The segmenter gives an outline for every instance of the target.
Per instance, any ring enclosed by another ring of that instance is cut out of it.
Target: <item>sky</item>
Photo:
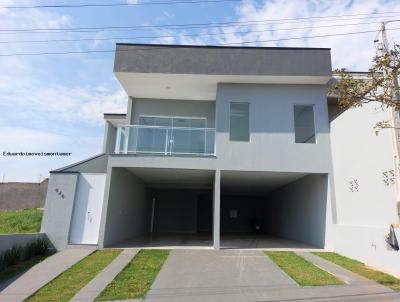
[[[400,0],[253,0],[191,3],[146,5],[146,2],[167,2],[178,1],[141,0],[0,0],[0,182],[36,182],[49,175],[49,171],[101,153],[104,128],[103,112],[122,113],[126,112],[127,96],[113,74],[114,51],[116,42],[174,44],[268,46],[291,47],[331,47],[333,67],[359,71],[367,71],[376,52],[375,40],[381,21],[400,20]],[[133,5],[112,7],[46,8],[5,8],[12,6],[30,6],[50,4],[79,4],[128,3]],[[50,157],[6,156],[3,152],[69,152],[71,156],[62,157],[58,156]],[[387,25],[390,44],[400,43],[400,22],[392,22]],[[125,27],[124,30],[85,30],[65,31],[65,29],[89,27]],[[371,31],[363,34],[334,36],[334,34]],[[166,27],[175,24],[186,25],[178,28]],[[42,54],[49,53],[76,52],[72,54]],[[317,38],[301,38],[325,35]],[[80,41],[56,41],[55,40],[78,40]],[[110,52],[91,52],[105,50]]]

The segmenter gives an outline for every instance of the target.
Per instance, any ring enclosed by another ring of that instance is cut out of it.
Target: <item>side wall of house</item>
[[[282,237],[307,243],[322,248],[325,246],[325,235],[327,219],[327,214],[329,215],[330,200],[328,186],[328,175],[317,174],[315,175],[309,175],[302,178],[279,189],[268,196],[268,204],[266,216],[267,217],[267,228],[271,233]]]
[[[132,237],[142,235],[149,232],[150,224],[150,219],[151,203],[147,198],[147,194],[145,185],[142,180],[126,169],[122,168],[113,168],[111,174],[106,212],[106,217],[104,233],[104,239],[100,239],[100,244],[107,246]],[[99,235],[102,236],[102,231]]]
[[[333,225],[330,232],[332,236],[331,247],[338,252],[362,261],[400,276],[400,253],[396,253],[390,250],[385,241],[385,237],[389,230],[390,224],[398,222],[395,194],[393,150],[392,143],[392,129],[381,129],[377,134],[374,128],[377,122],[389,119],[388,111],[383,111],[378,104],[371,103],[361,108],[348,110],[332,121],[331,126],[331,134],[335,192],[336,200],[337,224]]]

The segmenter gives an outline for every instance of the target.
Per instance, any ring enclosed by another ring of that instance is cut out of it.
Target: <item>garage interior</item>
[[[176,248],[184,247],[201,248],[213,248],[213,188],[215,171],[208,170],[136,168],[113,168],[110,186],[108,207],[103,241],[104,247],[153,247]],[[328,198],[327,181],[327,174],[317,174],[265,172],[221,171],[220,182],[220,248],[280,248],[284,249],[299,248],[323,248],[325,240],[326,208]]]
[[[104,247],[168,247],[172,248],[184,246],[201,247],[212,247],[213,241],[212,235],[213,225],[213,191],[214,171],[206,170],[172,169],[138,168],[113,168],[110,188],[108,209],[104,237]]]
[[[317,174],[269,172],[221,171],[221,248],[323,248],[325,243],[326,207],[328,194],[327,187],[327,174]]]

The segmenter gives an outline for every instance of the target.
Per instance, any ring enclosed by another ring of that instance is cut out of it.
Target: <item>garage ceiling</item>
[[[182,169],[153,168],[143,168],[135,167],[133,168],[128,168],[129,171],[133,173],[144,181],[149,187],[160,188],[211,188],[213,183],[214,175],[214,171],[208,170]]]
[[[307,175],[306,173],[296,173],[274,172],[259,172],[237,171],[221,171],[221,194],[257,195],[265,195],[272,191],[284,186]]]

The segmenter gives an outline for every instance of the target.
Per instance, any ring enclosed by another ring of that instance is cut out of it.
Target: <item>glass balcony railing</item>
[[[211,128],[172,127],[136,125],[129,125],[131,126],[117,127],[117,133],[115,151],[116,154],[136,154],[141,153],[166,155],[196,155],[207,156],[215,154],[215,129]]]

